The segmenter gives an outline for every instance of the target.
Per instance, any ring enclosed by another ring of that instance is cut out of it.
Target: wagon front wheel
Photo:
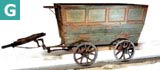
[[[97,50],[96,46],[90,43],[86,42],[79,44],[76,49],[74,53],[74,59],[76,63],[82,66],[87,66],[92,65],[95,61],[97,57]]]
[[[133,56],[135,51],[134,48],[135,47],[133,43],[131,41],[127,40],[122,40],[118,42],[114,47],[114,55],[117,60],[122,61],[126,61],[130,60]]]

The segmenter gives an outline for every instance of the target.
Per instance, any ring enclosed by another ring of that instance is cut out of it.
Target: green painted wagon
[[[138,40],[143,27],[147,11],[148,6],[147,5],[127,4],[114,4],[98,3],[88,4],[84,3],[74,4],[69,4],[55,3],[54,6],[44,6],[44,8],[48,8],[50,9],[54,8],[57,20],[58,27],[59,29],[59,33],[61,40],[61,44],[57,46],[61,46],[63,49],[67,49],[70,50],[74,48],[76,48],[74,52],[73,50],[74,55],[74,59],[77,64],[84,66],[88,65],[92,65],[95,61],[98,54],[97,53],[97,47],[99,47],[109,45],[113,46],[115,58],[120,61],[127,61],[133,57],[135,50],[134,51],[135,45],[139,44],[138,43]],[[48,51],[51,52],[50,47],[47,47]]]

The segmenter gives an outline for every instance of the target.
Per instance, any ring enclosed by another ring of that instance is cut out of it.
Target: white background
[[[159,10],[160,4],[160,0],[86,0],[88,1],[84,0],[20,0],[20,20],[0,20],[0,46],[11,43],[11,42],[15,41],[19,38],[22,38],[30,35],[35,33],[44,32],[46,33],[46,37],[45,35],[44,39],[47,46],[55,45],[60,43],[60,39],[58,33],[57,23],[56,21],[55,14],[50,11],[47,9],[43,8],[43,6],[48,5],[53,5],[53,3],[125,3],[140,4],[144,4],[149,5],[145,23],[142,33],[139,40],[140,43],[145,43],[143,44],[149,45],[149,43],[153,43],[160,44],[160,22],[159,24],[160,13],[159,15],[160,9]],[[21,46],[35,46],[37,45],[33,42],[29,43]],[[4,51],[5,49],[4,50],[0,50],[4,52],[0,52],[2,54],[1,57],[8,57],[8,55],[5,55],[2,53],[6,53],[10,51]],[[7,63],[1,63],[4,64],[10,63],[12,64],[16,64],[15,61],[5,62]],[[156,46],[150,46],[144,47],[142,46],[143,48],[160,47],[160,45],[158,47],[158,45]],[[5,61],[5,59],[1,59],[1,61]],[[12,54],[10,57],[11,57],[12,60]],[[14,52],[17,53],[19,52]],[[9,59],[11,58],[6,58]],[[12,53],[14,53],[13,51]],[[157,54],[159,54],[158,52]],[[112,53],[111,55],[113,55]]]

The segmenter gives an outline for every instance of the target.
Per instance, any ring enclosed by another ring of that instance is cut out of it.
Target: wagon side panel
[[[141,6],[123,5],[124,6],[118,5],[100,5],[102,6],[94,5],[61,5],[61,14],[63,23],[62,24],[64,40],[65,45],[69,45],[80,40],[83,40],[88,41],[94,44],[108,44],[118,38],[125,38],[137,43],[141,32],[144,24],[146,12],[147,10],[147,6]]]

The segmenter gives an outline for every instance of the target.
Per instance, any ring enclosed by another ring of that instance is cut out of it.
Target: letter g
[[[6,15],[11,17],[16,15],[16,9],[15,11],[16,5],[14,4],[9,4],[5,6],[5,10],[4,11]],[[15,9],[10,9],[9,8],[12,7]],[[10,10],[8,12],[8,9],[9,9]]]

